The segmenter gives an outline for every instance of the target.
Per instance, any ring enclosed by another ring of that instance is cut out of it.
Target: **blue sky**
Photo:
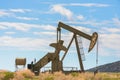
[[[1,0],[0,3],[0,55],[1,53],[0,60],[0,69],[4,69],[12,71],[16,70],[15,69],[15,58],[19,57],[26,58],[27,58],[27,63],[30,63],[35,57],[38,61],[42,57],[49,52],[54,52],[53,48],[48,45],[52,43],[56,42],[56,29],[59,21],[63,22],[86,33],[90,35],[94,32],[98,32],[99,36],[99,60],[98,65],[109,63],[120,60],[120,41],[119,43],[120,37],[120,4],[119,6],[120,2],[119,0],[103,0],[105,1],[99,0],[59,0],[61,1],[53,0],[17,0],[11,1],[5,0]],[[85,70],[96,66],[96,45],[95,48],[89,53],[87,52],[88,50],[89,41],[83,38],[82,37],[84,50],[86,60],[82,63],[84,63]],[[79,63],[77,58],[76,49],[74,43],[73,44],[64,60],[64,66],[77,67],[79,68]],[[72,33],[66,30],[62,30],[62,38],[64,41],[64,45],[67,46],[69,41],[70,41],[72,34]],[[63,51],[61,55],[64,53]],[[46,65],[49,66],[50,64]]]

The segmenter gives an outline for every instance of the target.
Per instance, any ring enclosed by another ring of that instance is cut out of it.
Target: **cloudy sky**
[[[54,52],[54,48],[50,47],[49,44],[52,43],[56,42],[56,29],[59,21],[64,22],[64,23],[80,30],[90,35],[92,35],[93,32],[97,32],[99,35],[99,46],[98,50],[99,54],[99,60],[98,65],[109,63],[120,60],[120,15],[120,1],[118,0],[103,0],[105,1],[99,0],[59,0],[61,1],[53,0],[10,0],[12,1],[5,0],[1,0],[0,3],[0,55],[1,53],[0,60],[0,69],[5,69],[13,71],[15,70],[15,58],[19,57],[22,58],[27,58],[27,63],[31,63],[31,62],[35,57],[38,61],[42,57],[49,52]],[[85,57],[84,65],[85,69],[88,69],[96,66],[96,45],[94,48],[90,53],[86,52],[88,51],[89,42],[91,41],[82,38]],[[76,49],[74,43],[73,43],[67,55],[64,60],[64,66],[67,67],[78,67],[79,69],[79,63],[77,58]],[[64,41],[64,45],[67,47],[72,35],[72,33],[66,30],[62,30],[62,38]],[[65,53],[63,52],[60,54],[62,55]],[[49,66],[50,64],[46,65]]]

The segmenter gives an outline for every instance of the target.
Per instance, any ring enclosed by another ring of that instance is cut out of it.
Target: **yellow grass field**
[[[20,70],[22,71],[12,72],[4,71],[0,71],[0,80],[120,80],[120,73],[99,73],[101,72],[97,73],[94,77],[94,75],[91,71],[91,74],[90,72],[80,73],[74,73],[76,72],[72,73],[66,75],[61,72],[56,72],[52,74],[50,73],[45,72],[47,73],[40,73],[39,76],[35,76],[31,71],[27,70]]]

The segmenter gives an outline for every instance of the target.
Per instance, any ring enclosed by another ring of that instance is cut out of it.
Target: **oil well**
[[[63,70],[63,61],[65,57],[66,56],[68,51],[70,47],[73,42],[74,39],[76,47],[76,48],[78,56],[79,63],[81,72],[84,72],[84,68],[82,60],[83,55],[84,57],[84,52],[83,54],[81,47],[81,43],[78,38],[78,36],[82,37],[90,41],[90,43],[88,51],[89,52],[92,50],[96,43],[98,38],[98,36],[97,32],[95,32],[91,35],[85,33],[72,27],[61,22],[58,23],[57,32],[57,39],[56,43],[51,43],[50,46],[54,48],[55,48],[55,49],[54,53],[47,52],[49,53],[47,54],[42,58],[40,60],[33,64],[34,63],[28,64],[28,69],[29,69],[37,75],[39,74],[41,68],[43,67],[50,62],[52,63],[51,66],[51,68],[52,72],[61,71],[65,72]],[[64,41],[65,40],[61,40],[61,30],[64,29],[70,31],[72,34],[73,32],[73,35],[67,47],[66,47],[63,45]],[[64,56],[63,54],[61,61],[60,59],[60,55],[59,55],[61,50],[65,51],[64,52]]]

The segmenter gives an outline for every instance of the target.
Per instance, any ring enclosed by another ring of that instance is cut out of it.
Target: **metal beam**
[[[79,35],[90,40],[91,40],[91,36],[80,31],[74,28],[72,28],[72,27],[65,24],[61,22],[59,22],[58,27],[60,28],[61,27],[74,33],[75,34]]]
[[[67,49],[64,54],[61,60],[62,61],[63,61],[71,45],[74,39],[74,34],[73,36],[67,48]]]

